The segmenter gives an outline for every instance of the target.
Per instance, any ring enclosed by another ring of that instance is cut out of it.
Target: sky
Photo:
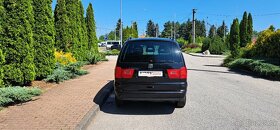
[[[139,36],[145,32],[147,23],[150,19],[156,23],[160,24],[160,30],[163,30],[163,24],[168,21],[178,21],[181,23],[187,20],[192,18],[192,9],[197,9],[196,18],[199,20],[204,20],[208,23],[207,28],[211,25],[221,26],[223,19],[229,27],[235,17],[241,19],[244,12],[245,11],[252,13],[254,22],[254,30],[261,31],[267,28],[271,25],[273,25],[277,28],[280,28],[280,0],[122,0],[123,6],[123,22],[124,26],[130,26],[133,21],[136,21],[138,24]],[[106,34],[115,29],[117,21],[120,17],[120,0],[82,0],[85,10],[90,2],[93,4],[95,18],[97,29],[97,34],[98,36]],[[54,0],[53,5],[53,10],[57,1]]]

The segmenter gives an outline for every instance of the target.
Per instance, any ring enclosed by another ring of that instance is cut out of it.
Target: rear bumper
[[[187,90],[187,86],[188,86],[187,82],[181,83],[183,82],[179,83],[175,83],[171,84],[172,83],[164,84],[128,84],[116,85],[115,83],[115,94],[117,98],[121,100],[138,101],[178,101],[186,96]],[[144,89],[142,89],[148,86],[152,86],[152,87]],[[139,89],[135,89],[137,87],[139,87]],[[163,89],[167,87],[169,88],[167,89]],[[132,88],[134,89],[130,89],[131,88]],[[174,89],[169,89],[172,88]]]

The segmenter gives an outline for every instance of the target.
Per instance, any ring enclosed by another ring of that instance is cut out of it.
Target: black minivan
[[[132,39],[127,41],[124,45],[119,55],[116,66],[115,71],[115,81],[114,85],[115,93],[115,99],[117,106],[122,105],[124,101],[169,101],[176,102],[176,106],[180,108],[184,107],[186,102],[187,80],[187,70],[182,53],[179,46],[175,41],[170,39],[156,38],[141,38],[139,39]]]

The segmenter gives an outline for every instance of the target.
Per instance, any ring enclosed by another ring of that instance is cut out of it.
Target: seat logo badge
[[[153,68],[153,64],[149,64],[148,67],[150,69],[152,69]]]

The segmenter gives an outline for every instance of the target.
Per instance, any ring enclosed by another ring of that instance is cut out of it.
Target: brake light
[[[134,69],[124,69],[120,67],[116,67],[115,72],[115,78],[121,79],[122,78],[127,79],[132,78],[134,73]]]
[[[168,75],[169,78],[172,79],[186,79],[187,77],[187,68],[185,67],[183,67],[179,69],[167,69]]]

